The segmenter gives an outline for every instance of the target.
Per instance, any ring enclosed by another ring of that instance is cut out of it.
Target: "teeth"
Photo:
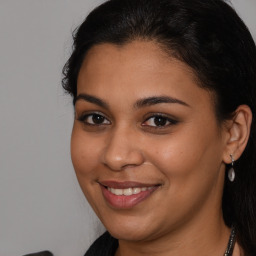
[[[128,188],[123,190],[123,195],[128,196],[132,195],[133,193],[133,192],[132,188]]]
[[[141,192],[141,188],[133,188],[132,192],[134,193],[132,194],[137,194]]]
[[[120,189],[110,188],[108,187],[107,189],[113,194],[117,195],[118,196],[123,195],[128,196],[136,194],[138,194],[143,191],[151,190],[151,189],[155,187],[151,187],[133,188]]]
[[[123,193],[122,189],[115,189],[115,194],[118,195],[122,195]]]

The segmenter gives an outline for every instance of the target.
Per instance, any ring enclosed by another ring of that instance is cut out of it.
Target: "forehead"
[[[133,96],[134,100],[140,97],[149,97],[153,95],[161,95],[165,94],[177,98],[183,98],[184,101],[198,101],[198,99],[207,97],[209,102],[209,92],[199,87],[196,76],[190,67],[184,63],[168,55],[157,43],[150,41],[134,41],[121,46],[110,44],[102,44],[92,47],[88,52],[81,67],[78,78],[78,93],[84,93],[95,94],[102,98],[113,98],[116,94],[119,98],[123,97]]]
[[[139,63],[146,65],[150,63],[153,64],[158,64],[158,62],[167,62],[172,58],[165,53],[162,49],[159,44],[153,41],[148,41],[136,40],[120,45],[108,43],[104,43],[97,45],[93,46],[88,52],[84,61],[86,64],[88,61],[96,58],[97,62],[101,60],[104,61],[104,59],[110,57],[120,61],[124,61],[129,63],[131,61],[131,57]]]
[[[162,72],[168,64],[175,62],[175,65],[179,65],[185,71],[190,73],[192,78],[196,79],[196,76],[190,67],[184,63],[178,60],[163,50],[162,45],[154,41],[146,41],[136,40],[122,45],[118,45],[109,43],[104,43],[97,45],[93,46],[87,53],[82,65],[82,69],[83,67],[90,68],[95,71],[94,66],[99,67],[99,65],[105,66],[105,68],[114,64],[114,62],[118,62],[124,65],[136,68],[137,67],[141,68],[145,68],[147,71],[151,69],[158,70],[159,65],[161,65]],[[110,62],[108,61],[113,60]]]
[[[119,75],[123,77],[127,74],[133,72],[133,76],[128,80],[130,80],[134,77],[139,78],[139,76],[147,73],[147,76],[159,74],[170,73],[172,67],[176,66],[172,73],[185,73],[188,77],[190,79],[196,82],[196,76],[190,67],[184,63],[172,57],[162,50],[159,44],[152,41],[134,41],[123,45],[118,45],[107,43],[94,46],[88,51],[80,69],[78,80],[79,81],[86,75],[109,75],[118,77]]]

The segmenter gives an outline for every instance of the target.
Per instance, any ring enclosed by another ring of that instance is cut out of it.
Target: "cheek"
[[[80,182],[79,178],[85,178],[90,176],[93,170],[97,164],[99,160],[99,145],[88,136],[82,131],[80,129],[76,129],[76,127],[74,127],[71,138],[71,157],[73,165],[79,181]]]
[[[97,171],[99,162],[99,153],[100,145],[95,142],[92,137],[87,135],[81,129],[77,129],[75,126],[72,132],[71,141],[71,155],[72,161],[77,178],[77,179],[84,194],[90,204],[96,213],[99,214],[97,208],[94,203],[100,200],[97,197],[100,193],[98,185],[95,181],[98,177]]]
[[[153,155],[150,151],[147,152],[150,160],[167,178],[167,182],[177,186],[181,184],[182,186],[188,185],[188,186],[200,184],[204,180],[209,182],[215,175],[217,179],[219,167],[221,162],[221,144],[217,132],[208,130],[207,132],[201,131],[197,129],[193,129],[192,128],[179,134],[170,135],[169,138],[161,139],[154,142],[153,141],[154,149]]]
[[[205,140],[203,136],[198,136],[191,139],[192,134],[188,135],[183,134],[181,137],[177,136],[164,141],[159,141],[154,143],[154,153],[148,152],[148,158],[162,175],[164,176],[164,181],[163,190],[166,198],[164,199],[160,208],[165,209],[165,214],[168,214],[171,210],[173,213],[173,220],[178,221],[181,216],[188,217],[199,209],[207,202],[208,198],[215,199],[220,196],[221,187],[222,185],[220,171],[220,155],[216,151],[220,144],[215,139]],[[166,204],[170,206],[169,207],[166,212]]]
[[[155,149],[155,153],[148,152],[148,157],[153,164],[166,178],[167,187],[171,184],[174,189],[173,185],[177,184],[181,182],[184,182],[183,178],[191,173],[191,156],[189,153],[190,149],[186,148],[179,143],[172,140],[170,141],[166,140],[165,142],[159,143],[154,143]]]

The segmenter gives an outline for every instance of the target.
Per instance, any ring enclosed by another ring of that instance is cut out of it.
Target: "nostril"
[[[116,147],[115,148],[113,144],[109,146],[111,147],[106,148],[104,153],[102,155],[102,163],[109,168],[114,171],[120,171],[138,166],[144,163],[144,159],[143,155],[140,150],[139,150],[135,147],[123,145],[122,147]]]

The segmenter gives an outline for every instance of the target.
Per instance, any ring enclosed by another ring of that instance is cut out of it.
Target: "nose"
[[[141,149],[139,139],[139,135],[135,132],[130,129],[121,128],[117,128],[109,134],[107,139],[106,146],[103,151],[102,158],[102,162],[112,170],[115,171],[120,171],[128,167],[135,167],[140,165],[144,162],[144,158],[143,153]]]

